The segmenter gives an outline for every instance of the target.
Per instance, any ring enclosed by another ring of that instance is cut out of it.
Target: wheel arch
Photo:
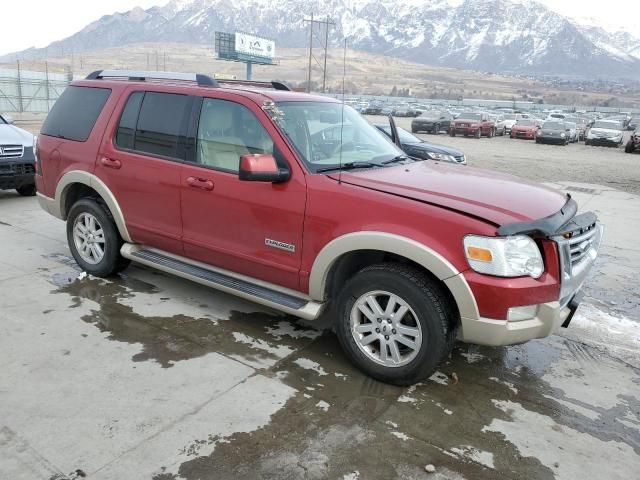
[[[467,318],[479,318],[478,308],[472,292],[463,275],[445,258],[437,252],[416,240],[385,232],[363,231],[343,235],[329,242],[316,257],[310,273],[309,296],[315,300],[321,301],[330,296],[334,275],[346,277],[347,273],[352,273],[369,264],[386,259],[402,259],[423,269],[443,283],[454,301],[461,316]],[[358,254],[355,264],[348,264],[344,259],[352,259]]]
[[[74,199],[74,194],[80,185],[93,191],[103,200],[111,215],[122,239],[128,242],[132,242],[124,218],[122,211],[114,195],[104,182],[94,175],[88,172],[82,171],[70,171],[63,175],[57,185],[55,195],[55,206],[57,217],[66,220],[70,207],[69,201]],[[83,198],[89,195],[83,195],[78,198]]]

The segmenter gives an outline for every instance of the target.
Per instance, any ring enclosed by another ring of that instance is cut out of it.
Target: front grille
[[[0,145],[0,158],[17,158],[22,157],[24,149],[22,145]]]
[[[573,267],[582,260],[587,254],[592,246],[594,240],[597,232],[596,227],[596,222],[576,232],[573,232],[573,236],[569,239],[568,243],[571,263]]]

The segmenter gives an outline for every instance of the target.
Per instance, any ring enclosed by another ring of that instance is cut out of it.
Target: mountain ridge
[[[337,46],[345,36],[351,48],[388,55],[426,64],[512,74],[553,75],[583,77],[640,78],[640,40],[627,32],[610,32],[599,26],[584,24],[559,14],[535,1],[511,0],[403,0],[328,0],[316,3],[299,0],[282,0],[276,3],[266,0],[174,0],[163,6],[155,6],[145,10],[139,7],[101,17],[73,35],[39,49],[33,48],[0,57],[0,63],[17,59],[35,59],[72,52],[76,53],[143,42],[176,42],[213,44],[214,32],[241,30],[276,39],[279,46],[303,47],[308,45],[309,29],[303,21],[313,10],[317,18],[331,17],[337,23],[330,33],[330,43]]]

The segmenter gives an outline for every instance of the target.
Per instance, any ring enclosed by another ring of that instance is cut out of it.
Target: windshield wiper
[[[368,162],[347,162],[341,165],[333,165],[335,166],[321,168],[316,170],[316,173],[321,173],[330,171],[335,170],[349,170],[361,168],[372,168],[382,166],[378,163]]]
[[[383,165],[387,165],[389,164],[407,160],[411,159],[412,158],[405,154],[401,154],[394,157],[388,160],[382,162]]]

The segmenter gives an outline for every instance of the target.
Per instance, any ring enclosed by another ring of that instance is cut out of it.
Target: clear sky
[[[54,41],[70,36],[91,22],[106,14],[111,14],[117,11],[127,11],[137,5],[146,8],[155,5],[165,5],[169,0],[57,0],[53,1],[37,0],[0,0],[0,17],[2,21],[0,32],[0,54],[22,50],[33,46],[43,47]],[[640,16],[640,0],[538,0],[555,10],[561,13],[575,17],[594,17],[605,24],[614,25],[620,28],[630,28],[640,37],[640,28],[638,20]],[[457,3],[463,0],[452,0]]]

